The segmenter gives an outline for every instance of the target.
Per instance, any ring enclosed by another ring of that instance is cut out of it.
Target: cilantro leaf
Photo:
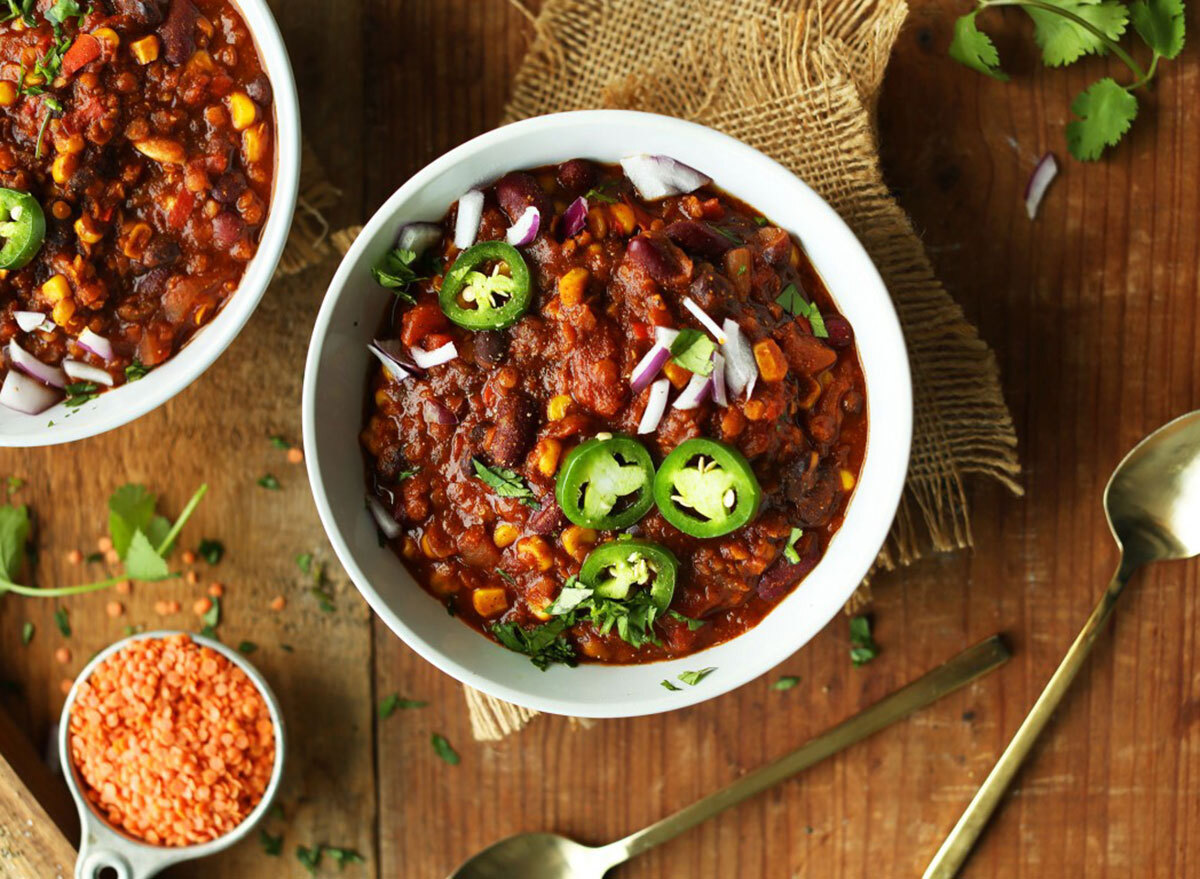
[[[13,582],[20,571],[30,531],[30,520],[26,505],[14,506],[0,506],[0,578]]]
[[[415,304],[416,300],[408,291],[408,287],[417,280],[421,280],[412,266],[419,256],[413,251],[394,247],[372,269],[372,275],[379,285],[391,290],[396,295],[407,302]]]
[[[70,637],[72,633],[67,609],[60,607],[55,610],[54,615],[55,623],[61,634],[65,637]]]
[[[64,405],[69,408],[76,408],[98,397],[100,386],[93,382],[83,381],[69,384],[65,387],[66,398]],[[50,99],[46,99],[48,104]]]
[[[696,671],[686,671],[680,674],[677,679],[690,686],[694,686],[714,671],[716,667],[709,667]]]
[[[217,565],[221,560],[225,550],[223,544],[219,541],[207,538],[203,538],[198,546],[197,553],[210,565]]]
[[[322,846],[322,852],[331,858],[341,867],[348,863],[365,863],[365,858],[357,852],[351,849],[329,846]]]
[[[124,369],[126,382],[134,382],[146,376],[153,368],[144,365],[139,360],[135,358],[132,363]]]
[[[264,830],[260,830],[259,839],[260,843],[265,854],[271,856],[280,856],[282,851],[283,839],[282,834],[275,836],[269,834]]]
[[[535,666],[544,671],[553,663],[561,663],[573,667],[578,662],[573,646],[562,636],[570,624],[570,617],[558,617],[544,624],[525,630],[515,623],[498,623],[491,626],[488,631],[507,649],[529,656]]]
[[[1088,161],[1098,159],[1106,147],[1114,146],[1127,131],[1138,110],[1136,98],[1127,90],[1111,78],[1103,78],[1079,94],[1071,105],[1071,110],[1078,118],[1068,123],[1066,133],[1069,151],[1078,159]]]
[[[400,697],[397,693],[392,693],[380,701],[377,711],[380,719],[387,719],[397,710],[418,708],[427,706],[427,702],[421,700],[417,700]]]
[[[125,576],[130,579],[151,582],[165,579],[171,576],[167,563],[159,554],[146,535],[140,531],[136,531],[131,539],[125,558]]]
[[[258,645],[252,641],[244,640],[237,645],[237,651],[243,655],[250,655],[257,651]]]
[[[716,347],[715,343],[704,333],[693,328],[683,328],[670,346],[673,363],[697,375],[706,376],[712,374],[713,368],[712,355]]]
[[[109,530],[114,549],[120,558],[125,558],[134,535],[138,531],[145,531],[149,526],[154,516],[156,497],[140,484],[127,484],[117,489],[109,499]]]
[[[978,29],[975,20],[978,10],[957,18],[955,23],[954,34],[949,50],[950,56],[955,60],[981,73],[1001,81],[1009,81],[1009,76],[1000,69],[998,52],[990,37]]]
[[[1137,32],[1152,50],[1169,60],[1178,56],[1184,45],[1185,32],[1184,9],[1183,0],[1139,0],[1130,6],[1131,20]]]
[[[664,679],[660,683],[664,688],[670,691],[680,691],[681,688],[672,683],[670,680]]]
[[[311,553],[303,553],[297,555],[295,559],[297,565],[302,572],[306,574],[310,573],[313,561],[313,557]]]
[[[278,480],[273,474],[267,473],[262,476],[257,480],[257,484],[261,487],[270,490],[281,490],[281,485]]]
[[[309,873],[315,875],[321,860],[322,848],[318,845],[311,848],[302,846],[298,846],[296,850],[296,857]]]
[[[206,631],[211,632],[218,626],[221,620],[221,604],[219,598],[213,597],[209,609],[202,615],[201,620],[203,623]]]
[[[849,624],[851,645],[850,656],[855,667],[860,667],[874,659],[879,654],[879,648],[872,636],[870,622],[866,616],[856,616],[851,619]]]
[[[792,564],[799,564],[801,560],[795,548],[795,544],[803,535],[803,530],[797,527],[793,527],[787,541],[784,551],[785,558]]]
[[[1049,66],[1061,66],[1070,64],[1087,54],[1103,54],[1109,46],[1105,41],[1072,19],[1056,12],[1030,7],[1023,7],[1035,23],[1034,40],[1041,47],[1044,63]],[[1128,20],[1127,8],[1117,0],[1043,0],[1051,5],[1087,22],[1115,43],[1124,33]]]
[[[805,299],[794,284],[789,284],[776,299],[776,303],[792,315],[806,318],[809,322],[814,336],[821,338],[828,338],[828,332],[822,315],[816,304]]]
[[[434,733],[431,737],[431,743],[436,754],[445,762],[451,765],[457,765],[461,762],[460,757],[450,744],[446,738],[440,734]]]
[[[800,682],[799,676],[783,676],[771,685],[771,689],[778,691],[785,691],[797,686]]]
[[[274,448],[282,450],[288,450],[290,446],[286,439],[279,435],[272,435],[268,437],[269,441]]]
[[[476,476],[493,490],[498,496],[517,499],[523,504],[535,510],[541,509],[541,505],[535,498],[532,490],[525,482],[520,475],[513,471],[502,467],[490,467],[484,464],[477,458],[473,458],[472,462]]]
[[[31,641],[35,633],[35,625],[31,622],[27,621],[22,625],[21,638],[21,642],[23,646],[27,646]]]

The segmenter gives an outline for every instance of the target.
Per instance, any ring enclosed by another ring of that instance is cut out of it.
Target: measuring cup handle
[[[133,858],[113,847],[100,842],[90,842],[85,839],[76,862],[75,879],[149,879],[159,872],[161,865],[140,863],[137,858]]]

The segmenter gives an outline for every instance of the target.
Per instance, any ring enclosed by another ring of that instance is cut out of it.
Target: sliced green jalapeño
[[[531,277],[528,267],[520,253],[504,241],[486,241],[470,247],[459,256],[444,277],[439,296],[440,306],[449,319],[459,326],[475,331],[506,328],[516,322],[528,309],[532,295]]]
[[[751,521],[757,512],[762,492],[754,473],[745,457],[732,446],[706,438],[697,438],[684,441],[669,454],[658,471],[654,486],[654,498],[665,520],[686,534],[700,538],[717,537],[731,532]]]
[[[648,588],[651,602],[661,612],[668,608],[674,593],[679,562],[668,548],[649,541],[627,538],[619,538],[594,548],[583,562],[579,578],[583,584],[593,589],[595,596],[621,601],[627,600],[636,587]]]
[[[635,440],[623,435],[602,436],[581,443],[568,454],[559,470],[556,486],[556,498],[566,517],[576,525],[599,530],[618,530],[629,526],[641,519],[653,505],[654,466],[648,450]]]
[[[37,253],[45,238],[46,226],[44,213],[38,201],[28,193],[6,188],[0,188],[0,241],[4,242],[0,250],[0,269],[20,269],[29,263]]]

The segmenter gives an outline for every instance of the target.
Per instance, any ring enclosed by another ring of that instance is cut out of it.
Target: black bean
[[[220,204],[234,204],[240,195],[246,190],[248,185],[242,172],[232,171],[222,174],[215,182],[212,189],[212,198]]]
[[[112,0],[112,5],[115,13],[128,16],[137,23],[143,25],[155,26],[162,21],[162,12],[159,4],[153,0]]]
[[[488,330],[475,333],[473,337],[475,358],[477,363],[484,366],[493,367],[501,361],[507,351],[509,342],[509,333],[504,330]]]
[[[272,89],[269,80],[265,74],[259,74],[246,85],[246,92],[249,97],[261,106],[265,106],[270,104],[272,99]]]
[[[592,162],[582,159],[572,159],[558,166],[556,177],[559,184],[565,189],[572,192],[582,193],[593,186],[597,175],[596,166]]]
[[[680,220],[667,225],[664,232],[671,240],[686,250],[710,258],[714,258],[723,254],[733,246],[734,242],[716,230],[709,224],[692,220]]]

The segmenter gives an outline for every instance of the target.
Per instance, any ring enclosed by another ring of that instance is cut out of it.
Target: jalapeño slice
[[[674,593],[679,562],[672,552],[664,546],[645,540],[626,538],[619,538],[594,548],[584,560],[579,577],[584,584],[592,588],[598,597],[625,601],[635,587],[648,587],[652,604],[662,612],[669,606]]]
[[[732,446],[706,438],[684,440],[667,456],[657,474],[654,486],[655,501],[665,519],[681,531],[693,537],[708,538],[724,535],[748,523],[756,515],[762,492],[753,471],[744,456]]]
[[[582,442],[567,455],[559,471],[556,487],[557,501],[568,519],[578,525],[599,530],[617,530],[627,527],[642,518],[653,504],[654,467],[649,452],[635,440],[623,435],[602,436]]]
[[[42,245],[45,236],[46,226],[43,210],[37,200],[28,193],[6,188],[0,188],[0,241],[4,242],[0,250],[0,269],[20,269],[32,260]]]
[[[449,319],[459,326],[475,331],[506,328],[516,322],[527,311],[532,295],[530,272],[521,254],[513,247],[502,241],[486,241],[470,247],[459,256],[444,277],[439,296],[440,306]]]

